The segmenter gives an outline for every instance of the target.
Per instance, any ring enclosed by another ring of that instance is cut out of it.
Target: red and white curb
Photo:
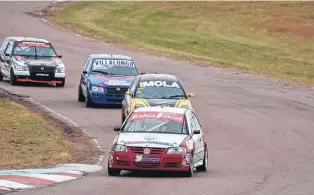
[[[50,173],[32,174],[0,174],[0,194],[7,193],[13,191],[17,191],[35,188],[54,184],[71,180],[74,180],[80,178],[84,176],[84,172],[78,171],[67,171],[65,172],[54,172]]]

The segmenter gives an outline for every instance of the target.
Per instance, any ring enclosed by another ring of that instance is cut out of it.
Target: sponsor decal
[[[139,155],[137,154],[134,161],[137,162],[145,161],[148,162],[159,162],[160,160],[160,158],[156,157],[150,157],[144,156],[144,157],[141,155]]]
[[[37,73],[36,76],[49,76],[49,74]]]
[[[143,156],[141,155],[139,155],[137,154],[134,161],[137,162],[143,161],[142,160]]]
[[[162,81],[158,81],[159,80],[155,81],[146,81],[140,82],[140,87],[163,87],[176,88],[180,88],[177,82]]]
[[[135,67],[135,65],[133,61],[129,60],[110,60],[106,59],[108,60],[102,59],[96,59],[93,64],[93,69],[101,68],[104,69],[112,68],[114,66],[120,66]]]
[[[185,115],[176,113],[160,112],[135,112],[130,116],[129,120],[133,120],[150,119],[160,119],[164,120],[175,121],[181,123],[185,122],[184,121],[184,116]]]
[[[176,143],[171,143],[167,142],[155,141],[147,140],[149,141],[120,141],[126,145],[135,144],[152,144],[159,145],[170,146],[174,146],[178,144]]]
[[[38,47],[49,48],[52,46],[49,44],[37,42],[20,42],[19,44],[18,42],[18,47]]]
[[[123,86],[127,86],[130,84],[128,82],[119,80],[109,80],[107,84],[107,85],[111,86],[116,85]]]
[[[156,157],[143,157],[142,161],[148,161],[155,162],[159,162],[160,160],[160,158]]]

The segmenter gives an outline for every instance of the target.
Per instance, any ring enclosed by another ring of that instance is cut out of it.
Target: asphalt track
[[[210,170],[205,173],[198,173],[192,178],[181,178],[170,175],[151,174],[147,176],[127,172],[120,177],[108,177],[106,169],[80,180],[68,182],[54,186],[11,194],[38,195],[48,195],[52,194],[67,195],[98,195],[102,194],[153,195],[212,195],[268,194],[272,195],[279,194],[314,194],[314,188],[314,89],[281,84],[277,81],[272,81],[247,75],[238,74],[228,71],[191,65],[187,63],[149,55],[144,53],[134,52],[116,46],[98,42],[80,37],[67,32],[50,27],[37,18],[25,15],[23,11],[30,11],[43,6],[48,2],[0,2],[0,38],[7,36],[30,36],[41,37],[51,40],[63,58],[67,68],[67,82],[65,88],[26,86],[12,86],[1,81],[1,85],[20,93],[29,95],[35,100],[79,124],[97,138],[104,151],[108,150],[116,133],[111,129],[120,122],[120,109],[110,109],[106,108],[94,109],[85,108],[85,104],[77,102],[77,90],[80,72],[87,55],[91,53],[108,53],[125,54],[134,58],[142,72],[165,72],[178,75],[182,80],[188,91],[197,94],[192,102],[204,128],[209,145],[210,156]],[[100,163],[107,167],[106,158]]]

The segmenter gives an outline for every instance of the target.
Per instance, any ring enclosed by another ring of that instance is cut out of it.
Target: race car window
[[[91,63],[92,59],[90,58],[88,58],[85,65],[84,70],[89,71],[91,66]]]
[[[139,132],[144,133],[142,132],[149,133],[159,133],[180,134],[187,134],[187,131],[185,127],[184,129],[185,124],[184,123],[184,115],[182,114],[169,113],[149,112],[134,112],[128,119],[124,126],[122,127],[122,131],[125,132]]]
[[[187,97],[182,87],[179,83],[175,81],[157,80],[147,80],[143,81],[140,81],[137,87],[135,95],[136,98],[151,99],[187,99]]]
[[[191,122],[193,123],[195,130],[201,130],[202,129],[200,124],[197,118],[194,113],[191,112],[191,117],[192,121]]]
[[[28,56],[47,57],[57,56],[57,55],[54,49],[50,43],[38,42],[20,41],[19,41],[15,43],[15,46],[13,51],[13,55]]]
[[[8,46],[5,52],[5,54],[11,54],[12,53],[13,45],[13,41],[10,41]]]
[[[132,84],[130,86],[130,90],[133,95],[135,94],[136,87],[138,82],[138,77],[136,77],[132,82]]]
[[[130,60],[112,59],[103,59],[97,58],[99,59],[95,59],[92,64],[91,72],[95,72],[99,73],[116,75],[135,76],[139,74],[135,64],[134,61]]]
[[[0,49],[0,52],[4,52],[8,44],[8,41],[6,40],[5,39]]]

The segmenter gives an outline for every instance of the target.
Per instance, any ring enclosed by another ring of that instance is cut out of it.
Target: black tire
[[[1,72],[1,66],[0,69],[0,81],[4,80],[3,79],[3,76]]]
[[[203,165],[196,167],[196,170],[199,171],[206,172],[208,169],[208,150],[206,146],[204,154]]]
[[[79,84],[78,91],[78,101],[81,102],[85,102],[86,99],[82,92],[81,84],[80,86]]]
[[[109,162],[108,165],[108,170],[107,168],[108,172],[108,175],[111,176],[119,176],[121,172],[121,170],[119,169],[115,169],[109,168]]]
[[[15,77],[14,73],[12,69],[10,69],[10,81],[9,81],[11,85],[17,85],[17,84],[16,75]]]
[[[94,106],[94,105],[91,98],[89,92],[88,94],[88,90],[87,89],[87,94],[86,103],[86,107],[88,107],[89,108]]]
[[[66,78],[62,79],[62,83],[61,84],[57,83],[56,86],[57,87],[64,87],[65,85],[65,79]]]
[[[190,166],[188,171],[182,172],[182,176],[185,177],[193,177],[194,173],[193,167],[194,168],[193,158],[193,154],[191,152],[190,157]]]

